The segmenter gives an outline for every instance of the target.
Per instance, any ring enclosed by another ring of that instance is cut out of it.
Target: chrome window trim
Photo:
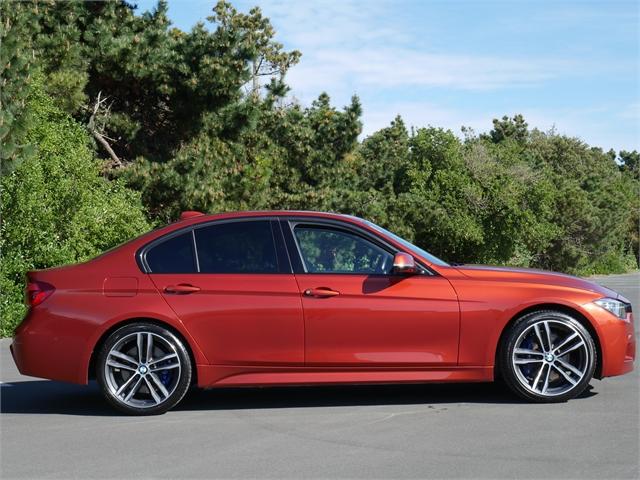
[[[255,221],[262,221],[269,222],[269,226],[272,236],[277,261],[279,262],[277,253],[276,236],[273,230],[273,225],[271,222],[280,218],[276,216],[249,216],[245,217],[237,217],[225,219],[217,219],[198,223],[179,228],[152,240],[138,249],[136,253],[136,259],[138,266],[144,274],[154,274],[145,258],[149,250],[162,243],[180,235],[191,232],[192,238],[192,245],[194,255],[196,271],[187,273],[186,274],[212,274],[205,272],[200,272],[199,260],[197,250],[197,242],[195,236],[195,230],[221,224]],[[239,275],[266,275],[289,274],[293,273],[291,266],[289,261],[289,266],[285,265],[281,269],[290,271],[279,271],[271,273],[253,273],[249,272],[237,273],[233,273]],[[186,273],[154,273],[157,275],[185,274]],[[216,273],[216,275],[227,275],[230,273]],[[280,264],[277,270],[281,270]]]
[[[314,275],[363,275],[394,276],[394,273],[382,274],[374,274],[343,272],[309,272],[300,248],[299,243],[294,231],[296,226],[303,225],[334,228],[334,229],[341,230],[364,239],[374,244],[393,255],[399,252],[409,253],[395,247],[377,235],[375,235],[363,228],[351,223],[327,218],[294,216],[284,216],[283,218],[289,226],[290,232],[303,268],[305,274]],[[417,258],[416,263],[419,267],[421,272],[420,275],[435,276],[437,274],[427,267]]]

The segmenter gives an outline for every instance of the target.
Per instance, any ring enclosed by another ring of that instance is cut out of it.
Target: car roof
[[[296,210],[259,210],[257,211],[238,211],[213,214],[204,214],[200,212],[192,211],[188,211],[189,214],[178,220],[154,229],[139,236],[119,246],[113,250],[121,250],[125,248],[136,250],[145,244],[172,232],[178,230],[203,223],[221,220],[240,218],[272,217],[303,217],[346,221],[367,228],[366,221],[357,217],[343,214],[323,212]]]
[[[227,212],[212,214],[197,214],[201,212],[184,212],[188,215],[183,214],[185,217],[177,222],[187,224],[193,224],[221,219],[256,217],[278,217],[282,216],[291,217],[310,217],[331,219],[344,220],[349,220],[355,223],[364,223],[363,219],[351,215],[329,212],[312,211],[302,210],[256,210],[252,211],[243,211]]]

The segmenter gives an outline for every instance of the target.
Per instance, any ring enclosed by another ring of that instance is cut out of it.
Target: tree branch
[[[114,166],[120,167],[123,165],[122,162],[104,137],[98,132],[95,129],[90,131],[94,137],[103,147],[107,152],[111,158]]]
[[[102,98],[102,92],[99,92],[96,100],[94,104],[92,113],[87,124],[89,130],[98,143],[104,148],[109,155],[112,161],[112,166],[120,167],[124,165],[108,142],[106,136],[99,132],[95,125],[95,119],[102,105],[107,101],[108,97]]]

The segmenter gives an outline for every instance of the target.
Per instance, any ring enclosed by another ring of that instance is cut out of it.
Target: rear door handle
[[[164,290],[166,293],[175,294],[188,294],[200,291],[200,287],[195,286],[188,284],[179,284],[177,285],[170,285],[165,287]]]
[[[339,295],[340,293],[327,287],[319,287],[307,289],[303,292],[305,296],[321,298],[332,297]]]

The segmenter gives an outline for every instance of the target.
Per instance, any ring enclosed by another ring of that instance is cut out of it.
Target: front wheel
[[[150,415],[163,413],[173,407],[184,397],[191,383],[192,368],[189,355],[182,341],[167,329],[151,323],[140,322],[125,326],[115,331],[107,338],[98,355],[96,377],[105,397],[114,407],[128,414],[137,415]]]
[[[517,320],[507,333],[499,352],[499,367],[506,384],[516,393],[528,401],[539,402],[562,402],[577,396],[585,390],[592,378],[595,370],[597,354],[593,339],[584,326],[574,318],[562,312],[549,310],[530,313]]]

